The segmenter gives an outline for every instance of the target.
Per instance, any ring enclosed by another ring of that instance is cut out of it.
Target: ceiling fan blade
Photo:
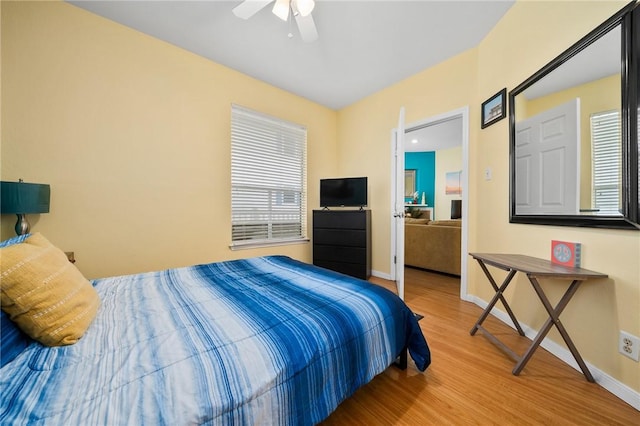
[[[305,17],[299,13],[295,15],[295,16],[298,27],[302,40],[306,42],[312,42],[318,39],[318,33],[312,15],[310,14]]]
[[[245,0],[237,6],[232,10],[235,15],[240,18],[244,19],[248,19],[272,2],[272,0]]]

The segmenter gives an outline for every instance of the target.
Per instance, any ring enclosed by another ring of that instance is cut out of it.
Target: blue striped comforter
[[[102,306],[94,322],[80,342],[72,346],[49,348],[34,343],[0,371],[0,424],[105,425],[179,425],[202,424],[241,425],[311,425],[322,421],[346,398],[389,366],[406,345],[419,370],[424,370],[430,363],[429,349],[412,313],[400,299],[384,288],[281,256],[273,256],[201,265],[150,273],[101,279],[94,282],[102,300]]]

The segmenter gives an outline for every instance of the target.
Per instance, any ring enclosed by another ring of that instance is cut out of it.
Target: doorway
[[[422,150],[433,151],[439,149],[450,149],[457,144],[461,146],[462,155],[460,181],[462,208],[461,274],[460,279],[460,298],[468,301],[467,290],[467,265],[468,239],[468,177],[469,161],[468,156],[469,134],[469,111],[468,106],[405,125],[404,137],[404,151],[413,151]],[[391,277],[395,278],[400,267],[404,268],[404,261],[396,263],[398,248],[404,254],[404,240],[399,241],[392,218],[391,235]],[[434,199],[431,203],[434,207],[431,218],[437,219],[449,219],[450,202],[442,205],[444,198],[440,200],[440,209],[437,202],[445,194],[440,194],[441,190],[436,189]],[[398,176],[392,172],[392,200],[395,200],[396,185]],[[392,146],[395,140],[396,128],[392,133]],[[424,138],[424,144],[419,140]],[[413,139],[418,139],[414,144]],[[428,199],[426,204],[430,204]]]

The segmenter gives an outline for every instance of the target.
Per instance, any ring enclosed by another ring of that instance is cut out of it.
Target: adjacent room
[[[624,0],[555,1],[535,0],[419,1],[245,0],[209,1],[0,1],[0,209],[1,316],[0,424],[31,425],[228,424],[273,425],[537,424],[616,425],[640,424],[640,143],[640,2]]]

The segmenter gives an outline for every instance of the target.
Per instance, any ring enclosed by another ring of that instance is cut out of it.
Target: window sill
[[[289,245],[309,243],[311,239],[307,238],[303,238],[299,239],[283,240],[270,241],[266,241],[244,242],[240,242],[232,243],[229,247],[232,251],[239,250],[250,249],[267,247]]]

